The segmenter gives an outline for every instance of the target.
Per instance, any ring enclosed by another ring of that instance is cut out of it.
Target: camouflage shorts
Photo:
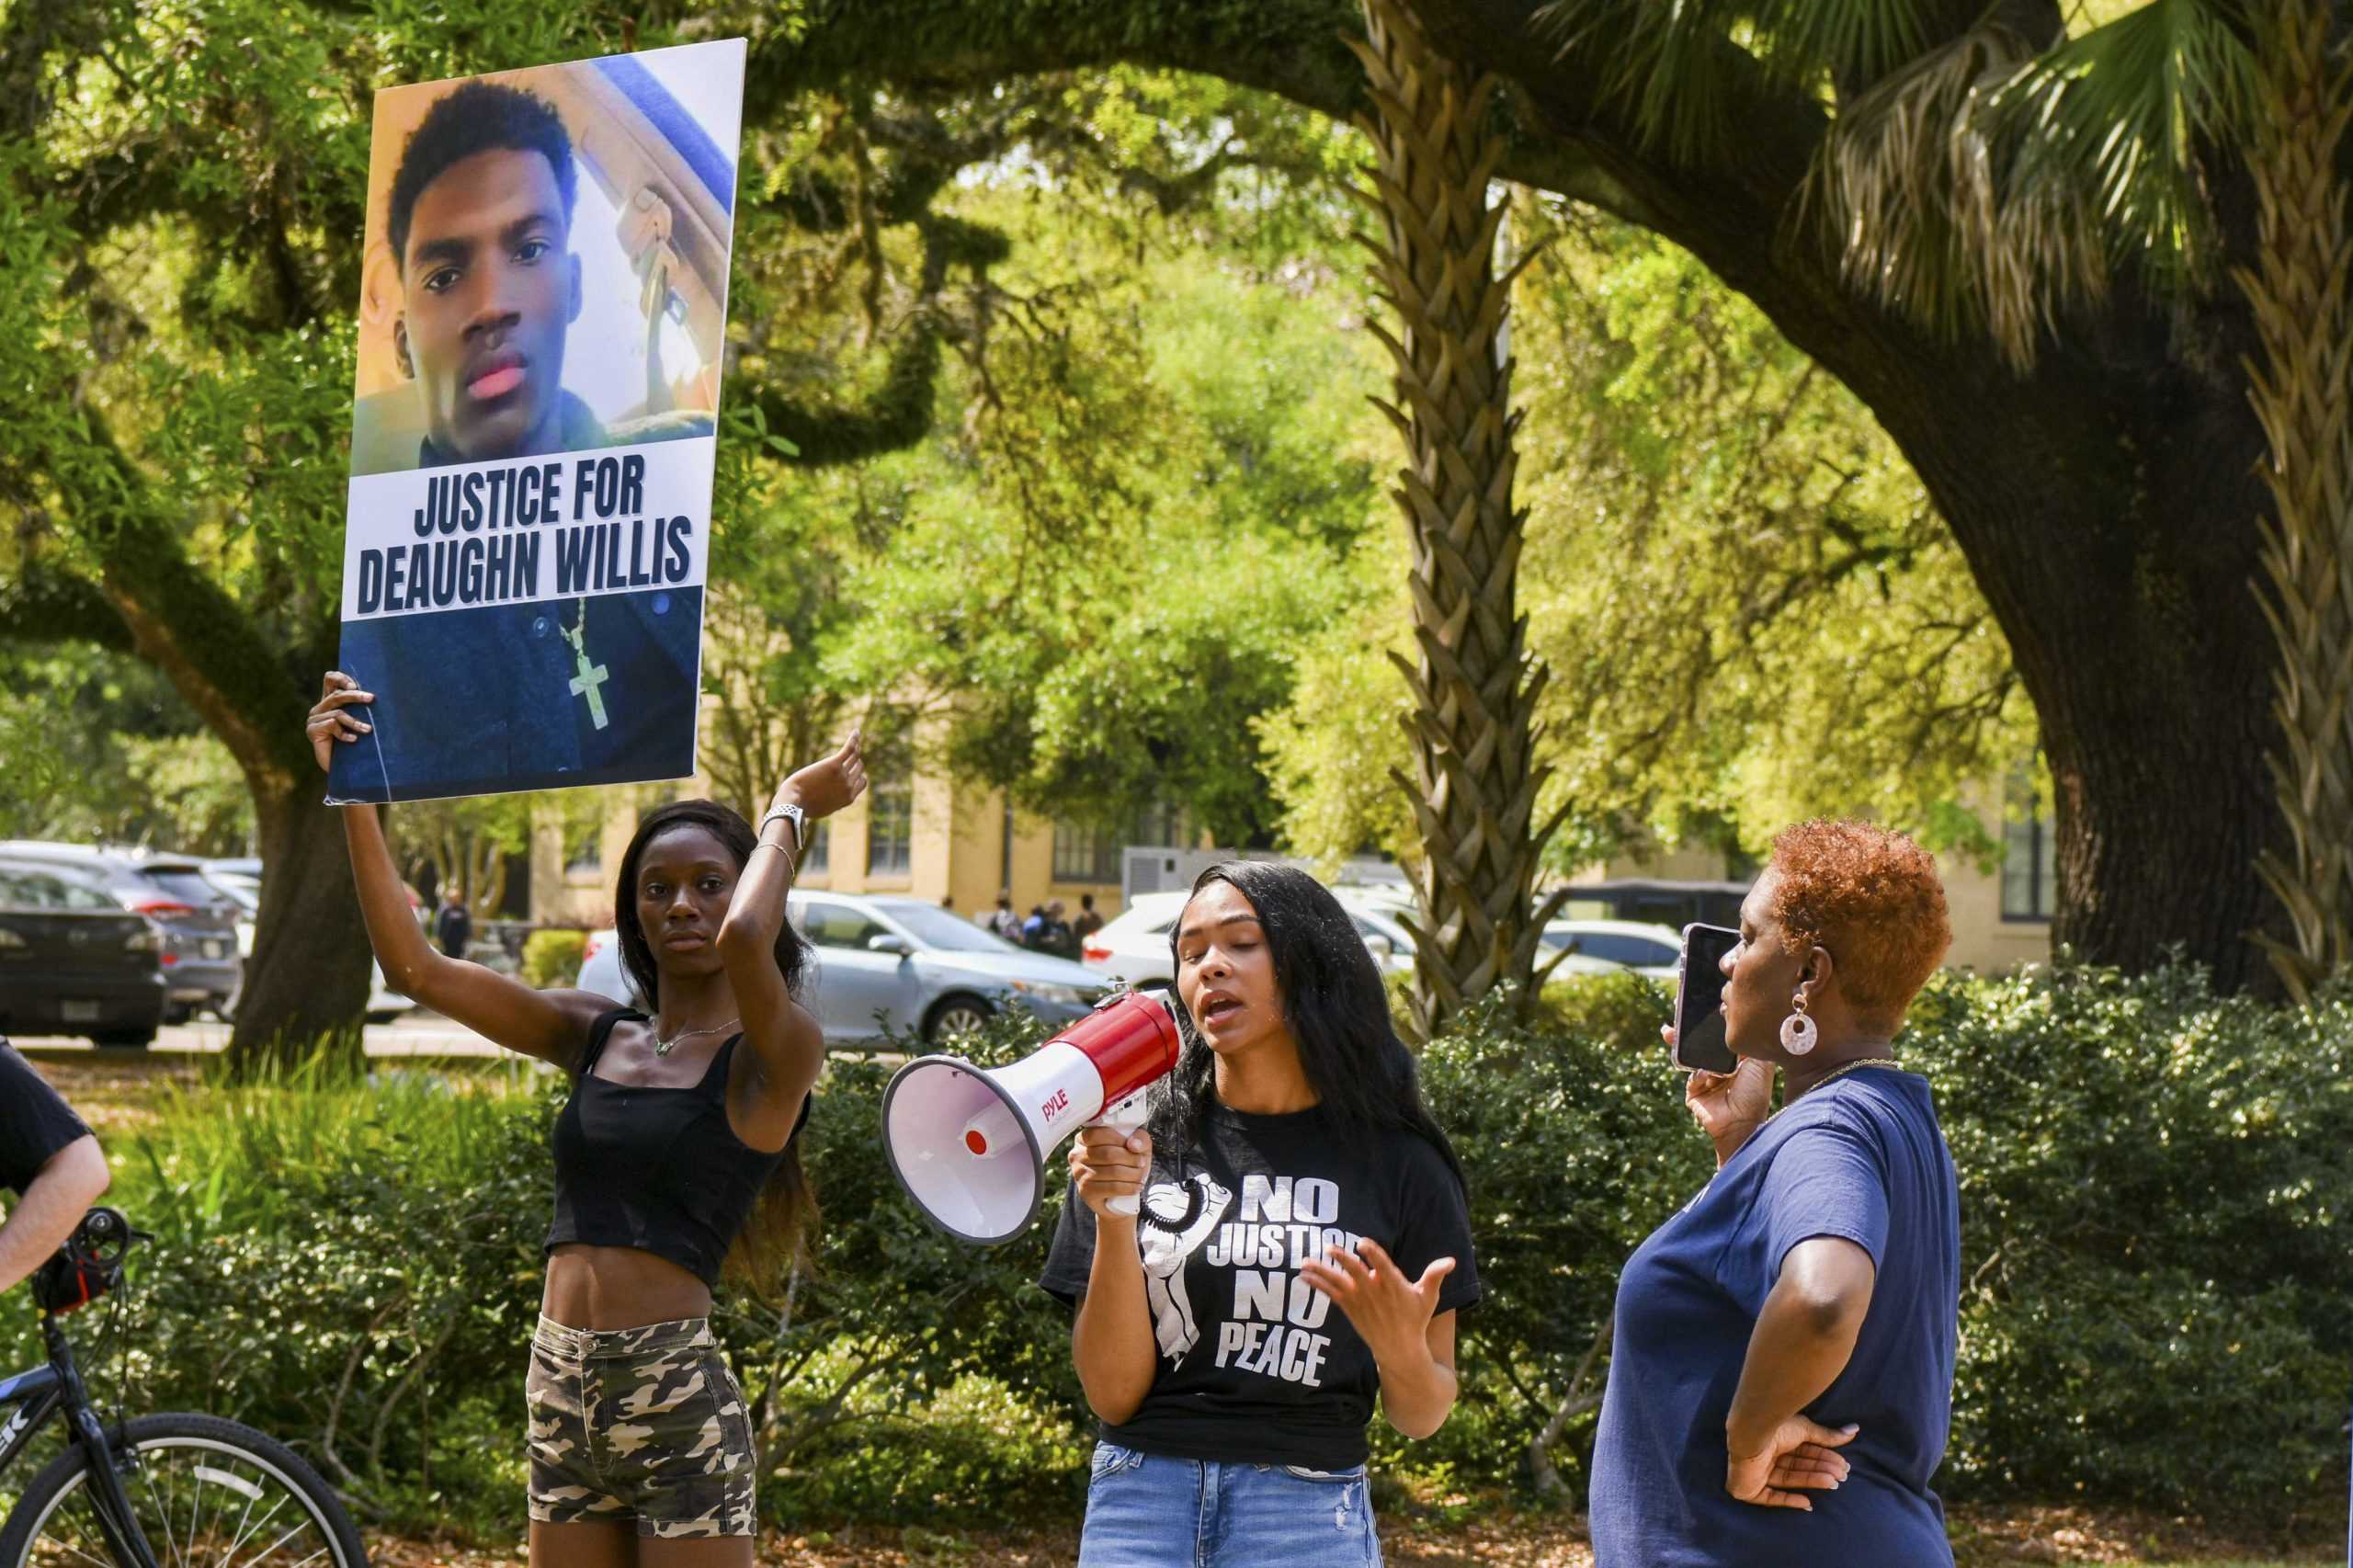
[[[688,1319],[612,1331],[574,1329],[541,1317],[534,1337],[528,1384],[530,1518],[550,1523],[600,1521],[634,1524],[638,1536],[661,1539],[744,1536],[754,1534],[754,1453],[748,1410],[704,1318]]]

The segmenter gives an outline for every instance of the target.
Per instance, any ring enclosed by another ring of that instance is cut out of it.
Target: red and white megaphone
[[[903,1065],[886,1088],[882,1111],[885,1150],[894,1174],[926,1217],[954,1237],[979,1244],[998,1244],[1020,1233],[1036,1215],[1043,1195],[1045,1157],[1064,1139],[1089,1123],[1134,1129],[1144,1121],[1144,1089],[1175,1068],[1182,1039],[1168,1004],[1158,994],[1129,990],[1116,995],[1017,1063],[986,1070],[950,1055],[927,1055]]]

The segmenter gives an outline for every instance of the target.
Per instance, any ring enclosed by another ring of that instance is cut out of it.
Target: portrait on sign
[[[687,777],[693,772],[702,609],[744,56],[738,40],[389,89],[377,97],[362,286],[339,665],[375,695],[369,744],[338,749],[330,778],[332,799],[390,801]]]

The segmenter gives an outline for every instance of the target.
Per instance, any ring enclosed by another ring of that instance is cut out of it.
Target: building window
[[[1164,802],[1139,813],[1130,842],[1143,846],[1181,848],[1192,846],[1197,835],[1184,806]]]
[[[1120,839],[1116,834],[1057,824],[1054,830],[1052,880],[1059,883],[1088,883],[1113,886],[1120,882]]]
[[[578,838],[567,847],[564,875],[568,880],[600,881],[604,872],[601,853],[603,833],[602,824],[598,824],[578,830]]]
[[[805,874],[824,874],[829,871],[830,853],[830,820],[818,822],[812,826],[809,839],[797,869]]]
[[[2055,835],[2028,779],[2015,778],[2009,786],[2004,825],[2005,848],[2001,881],[2001,918],[2006,922],[2046,922],[2052,919],[2055,900]]]
[[[867,871],[869,877],[905,876],[911,874],[912,786],[908,782],[875,785],[870,796]]]

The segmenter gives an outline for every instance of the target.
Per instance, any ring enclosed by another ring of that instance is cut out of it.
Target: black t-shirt
[[[1137,1236],[1144,1256],[1147,1299],[1160,1353],[1152,1387],[1129,1422],[1101,1426],[1104,1439],[1142,1451],[1223,1462],[1281,1463],[1330,1471],[1362,1464],[1379,1378],[1375,1359],[1343,1312],[1297,1272],[1297,1264],[1359,1236],[1380,1243],[1412,1279],[1440,1256],[1457,1259],[1439,1289],[1438,1312],[1467,1308],[1480,1297],[1464,1188],[1438,1148],[1421,1135],[1398,1130],[1349,1140],[1321,1108],[1287,1115],[1253,1115],[1213,1105],[1204,1114],[1202,1145],[1177,1157],[1157,1149]],[[1073,1190],[1067,1197],[1040,1284],[1066,1302],[1075,1302],[1089,1284],[1097,1218]]]
[[[87,1126],[12,1045],[0,1037],[0,1186],[21,1194],[52,1156],[63,1148],[90,1133]]]

